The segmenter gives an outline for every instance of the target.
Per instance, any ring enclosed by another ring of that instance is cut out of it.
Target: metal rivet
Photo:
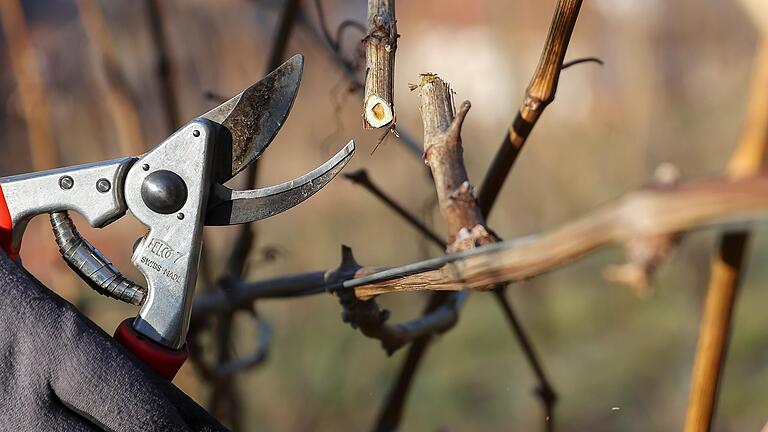
[[[183,206],[187,199],[187,188],[183,179],[177,174],[171,171],[165,170],[159,170],[148,174],[141,185],[140,194],[145,204],[152,210],[157,213],[164,214],[172,214],[180,210]]]
[[[200,135],[200,134],[199,130],[194,130],[193,132],[193,136],[195,137],[199,137]]]
[[[150,168],[151,167],[147,164],[143,164],[142,167],[142,168],[144,171],[148,171]]]
[[[71,189],[74,185],[74,181],[72,177],[65,175],[66,176],[62,176],[59,180],[59,185],[61,189],[67,190]]]
[[[184,219],[184,214],[182,213],[178,213],[177,215],[177,219],[182,220]]]
[[[96,188],[99,192],[104,193],[108,192],[111,188],[111,183],[106,178],[102,178],[98,180],[96,184]]]

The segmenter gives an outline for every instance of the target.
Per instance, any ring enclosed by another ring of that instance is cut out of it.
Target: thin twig
[[[179,105],[178,90],[179,92],[177,73],[171,62],[170,44],[166,28],[165,12],[161,0],[147,0],[146,5],[150,32],[156,52],[156,65],[160,82],[162,97],[163,102],[165,106],[166,123],[171,132],[181,126],[181,118]]]
[[[325,15],[324,9],[322,4],[322,0],[314,0],[316,12],[318,16],[318,20],[320,25],[320,29],[325,41],[334,52],[338,52],[339,48],[340,40],[336,39],[336,40],[332,37],[329,29]]]
[[[0,20],[2,24],[3,35],[7,43],[11,66],[18,87],[19,99],[25,122],[32,166],[36,170],[50,169],[57,166],[58,152],[53,136],[51,121],[40,68],[35,56],[22,5],[21,0],[0,0]]]
[[[718,394],[719,384],[726,357],[733,313],[745,256],[747,252],[750,235],[746,229],[722,234],[715,254],[712,259],[709,283],[700,325],[699,338],[695,359],[685,426],[685,432],[702,432],[711,430]],[[763,39],[756,55],[749,100],[743,133],[728,165],[728,174],[736,179],[757,174],[764,165],[768,143],[768,103],[764,97],[768,89],[768,39]]]
[[[433,231],[423,223],[415,216],[383,191],[370,179],[365,168],[351,173],[344,174],[344,177],[361,186],[378,198],[410,224],[418,231],[434,244],[444,250],[448,246],[443,239],[442,239]]]
[[[444,304],[439,308],[419,318],[403,323],[390,324],[386,322],[389,318],[389,311],[380,308],[374,299],[362,301],[356,298],[352,291],[337,291],[341,303],[344,309],[342,316],[343,321],[349,323],[353,328],[358,329],[367,337],[379,340],[389,356],[404,346],[427,335],[431,335],[444,332],[452,328],[458,321],[458,310],[466,297],[466,293],[460,293],[454,296],[455,300]],[[376,272],[376,269],[367,269],[360,266],[354,258],[350,248],[342,247],[342,262],[338,269],[326,274],[326,281],[334,286],[341,282]],[[331,286],[325,288],[330,290]]]
[[[228,290],[214,289],[197,297],[194,303],[192,316],[193,321],[205,319],[208,315],[226,313],[240,309],[248,309],[255,300],[273,298],[287,298],[291,297],[325,293],[329,286],[326,282],[325,277],[326,271],[316,271],[280,277],[262,281],[252,282],[234,281],[235,285]]]
[[[400,423],[411,385],[431,338],[430,336],[426,335],[417,339],[410,345],[404,361],[379,413],[374,428],[374,432],[388,432],[397,430]],[[452,298],[446,293],[437,293],[430,298],[421,316],[428,316],[447,302],[446,299]]]
[[[487,172],[479,190],[478,201],[484,215],[488,216],[513,164],[523,147],[531,131],[546,107],[554,98],[565,55],[583,0],[558,0],[547,38],[536,70],[527,89],[523,102],[512,124],[509,128]]]
[[[337,49],[341,50],[341,45],[344,36],[344,32],[348,29],[355,29],[359,31],[364,35],[366,31],[366,26],[358,21],[348,19],[341,22],[337,28],[336,35],[336,41]]]
[[[267,64],[265,70],[265,75],[278,67],[283,62],[286,55],[287,46],[298,14],[300,9],[301,0],[286,0],[279,19],[277,28],[274,35],[274,39],[269,54]]]
[[[501,287],[494,290],[494,294],[503,311],[506,318],[514,334],[522,349],[528,363],[531,367],[534,374],[538,382],[538,385],[535,390],[536,395],[542,400],[542,404],[544,408],[545,430],[550,431],[554,430],[554,406],[557,400],[557,395],[545,373],[540,360],[527,333],[520,322],[506,296],[505,287]]]
[[[258,327],[258,339],[256,348],[249,356],[228,359],[223,363],[218,363],[214,365],[208,364],[204,359],[203,349],[197,337],[189,338],[188,343],[190,354],[190,359],[194,362],[195,366],[204,379],[210,382],[220,380],[224,377],[231,376],[246,369],[250,369],[260,364],[265,361],[268,355],[272,336],[272,329],[270,325],[267,321],[256,314],[255,310],[252,303],[250,309],[246,310]],[[207,323],[205,320],[195,322],[191,325],[195,328],[195,335],[199,334],[201,329],[197,328]]]
[[[586,63],[595,63],[600,65],[604,65],[604,62],[600,59],[596,57],[586,57],[584,58],[580,58],[565,62],[564,61],[560,70],[564,70],[576,65]]]
[[[138,155],[146,151],[142,132],[140,117],[127,80],[120,65],[111,41],[111,37],[98,0],[77,0],[77,7],[88,38],[98,72],[103,73],[103,78],[100,83],[100,87],[112,115],[121,149],[122,155]]]
[[[602,60],[593,57],[574,60],[565,64],[563,61],[580,9],[582,1],[558,0],[547,38],[544,45],[537,68],[533,75],[522,104],[487,172],[481,186],[478,196],[478,202],[484,217],[488,218],[502,187],[526,140],[544,109],[554,99],[560,72],[568,67],[585,62],[595,62],[602,65]],[[545,375],[540,361],[533,353],[532,344],[524,329],[520,324],[504,294],[505,286],[498,286],[496,299],[509,321],[513,331],[525,355],[539,382],[539,392],[537,392],[545,411],[545,430],[554,430],[554,406],[556,395]]]

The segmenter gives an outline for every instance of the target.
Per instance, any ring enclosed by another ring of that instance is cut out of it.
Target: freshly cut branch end
[[[383,128],[394,122],[394,79],[395,57],[398,35],[396,27],[395,8],[395,0],[368,0],[367,36],[363,39],[366,55],[366,69],[364,93],[363,129],[369,129]]]
[[[366,124],[374,128],[381,128],[391,124],[394,120],[394,113],[390,102],[375,94],[371,94],[367,98],[365,102],[364,116]]]
[[[465,101],[454,111],[453,91],[447,83],[434,74],[428,73],[421,75],[418,87],[420,100],[419,108],[421,113],[424,129],[424,160],[432,172],[441,213],[447,225],[449,237],[448,252],[455,252],[495,242],[495,238],[485,227],[485,223],[475,198],[473,188],[468,178],[463,159],[463,150],[461,136],[461,128],[471,105],[469,101]]]

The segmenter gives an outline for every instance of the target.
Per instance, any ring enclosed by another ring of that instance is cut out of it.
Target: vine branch
[[[565,54],[582,4],[582,0],[558,0],[544,47],[537,67],[528,86],[523,102],[502,141],[480,187],[478,201],[483,213],[488,216],[513,164],[516,160],[534,126],[545,109],[554,99]]]
[[[396,27],[395,10],[395,0],[368,0],[367,34],[363,39],[366,56],[366,66],[363,104],[364,108],[363,119],[363,129],[370,129],[386,127],[394,121],[394,76],[395,56],[398,36]]]

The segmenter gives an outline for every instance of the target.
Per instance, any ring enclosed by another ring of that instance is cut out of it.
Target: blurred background
[[[646,182],[660,163],[674,163],[684,179],[721,174],[740,133],[759,30],[740,2],[717,0],[586,0],[565,60],[594,55],[606,63],[578,65],[562,73],[556,101],[547,109],[512,172],[488,224],[506,239],[550,229]],[[0,41],[1,176],[140,153],[164,140],[176,127],[219,103],[209,94],[231,96],[262,77],[282,2],[262,0],[159,0],[178,119],[173,119],[157,60],[160,52],[153,30],[152,2],[121,0],[0,0],[3,30]],[[674,430],[682,428],[710,252],[716,232],[691,233],[654,279],[655,294],[642,298],[601,278],[603,266],[623,260],[619,249],[602,250],[561,270],[513,286],[508,292],[538,351],[560,400],[556,407],[557,431]],[[429,0],[397,3],[398,44],[395,94],[397,127],[420,140],[422,132],[416,94],[407,89],[424,72],[436,73],[453,85],[457,101],[469,99],[473,105],[463,129],[464,155],[471,180],[478,185],[519,105],[545,39],[555,1]],[[235,386],[243,430],[306,431],[367,430],[372,423],[406,350],[387,357],[377,341],[366,338],[341,321],[337,298],[324,296],[258,302],[259,315],[270,323],[273,332],[267,361],[237,376]],[[285,54],[303,53],[306,57],[302,88],[286,126],[260,160],[258,185],[271,185],[296,177],[320,164],[353,137],[359,150],[345,172],[364,168],[380,187],[444,234],[423,162],[393,136],[372,152],[382,132],[361,130],[361,99],[319,37],[315,2],[305,0]],[[401,430],[539,430],[543,411],[531,391],[536,383],[492,296],[471,294],[457,326],[432,344],[412,390]],[[282,215],[257,223],[257,244],[248,261],[249,280],[337,267],[341,243],[351,246],[363,266],[393,266],[442,254],[365,190],[340,177],[310,200]],[[768,230],[758,225],[740,298],[716,421],[717,431],[757,431],[768,421],[768,293],[763,289],[768,276]],[[60,259],[47,218],[39,217],[30,225],[22,250],[23,263],[31,272],[109,332],[137,310],[93,293]],[[146,229],[127,216],[99,231],[76,218],[79,230],[133,279],[143,280],[130,263],[131,245]],[[205,241],[214,277],[222,270],[237,229],[206,229]],[[174,382],[208,408],[217,397],[189,361]],[[365,23],[365,1],[325,0],[323,4],[330,29],[349,18]],[[419,315],[425,295],[399,294],[380,298],[398,322]],[[245,314],[234,319],[234,352],[251,351],[259,333]],[[352,28],[343,35],[342,53],[353,59],[362,34]],[[41,89],[25,102],[19,89],[26,85]],[[24,119],[32,114],[45,127],[28,130]],[[109,84],[116,80],[127,90],[120,93]]]

